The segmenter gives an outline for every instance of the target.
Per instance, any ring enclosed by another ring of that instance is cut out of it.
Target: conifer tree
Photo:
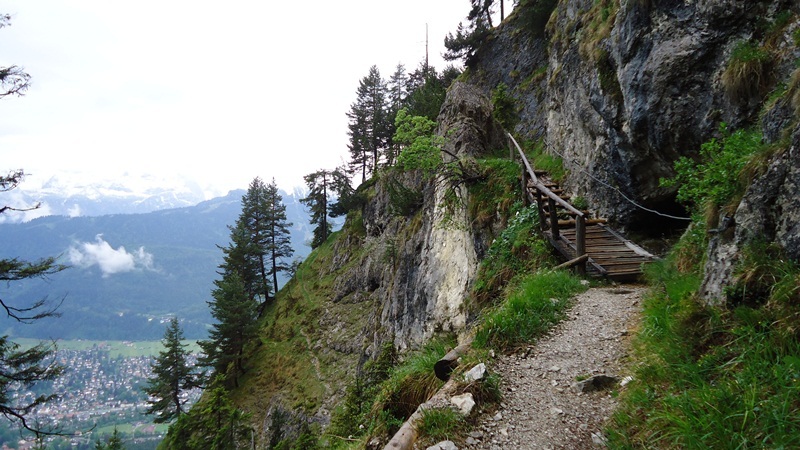
[[[267,247],[270,240],[269,232],[270,222],[269,215],[271,210],[269,197],[266,186],[260,178],[256,177],[250,184],[247,191],[242,199],[242,211],[240,215],[240,219],[249,236],[250,245],[247,246],[247,257],[251,259],[257,269],[258,279],[256,294],[262,304],[266,304],[270,300],[273,286],[271,284],[268,276]]]
[[[332,230],[332,226],[328,219],[329,197],[329,183],[331,176],[329,171],[323,170],[319,170],[304,177],[309,190],[308,195],[300,201],[309,208],[310,218],[310,223],[316,226],[313,231],[313,236],[310,248],[314,249],[323,244]]]
[[[238,273],[241,278],[248,296],[254,299],[258,299],[263,291],[263,281],[259,274],[259,267],[258,260],[255,256],[258,250],[254,243],[250,240],[250,234],[247,228],[244,218],[240,216],[237,220],[234,226],[228,226],[230,233],[230,244],[226,247],[217,246],[223,251],[223,263],[219,266],[220,270],[218,273],[223,277],[227,276],[234,272]]]
[[[126,450],[117,428],[115,427],[112,436],[108,438],[107,442],[104,444],[98,439],[95,444],[95,450]]]
[[[216,287],[212,292],[213,301],[207,302],[211,309],[212,316],[216,321],[209,332],[209,340],[201,341],[199,343],[205,355],[201,360],[201,364],[212,368],[216,374],[220,374],[233,381],[234,385],[238,387],[238,377],[245,373],[244,362],[244,352],[246,344],[257,336],[257,319],[258,305],[255,299],[248,295],[241,277],[236,271],[232,271],[219,280],[214,281]]]
[[[362,182],[366,181],[366,173],[373,173],[377,169],[390,138],[391,126],[388,121],[387,106],[387,91],[386,82],[382,79],[377,66],[372,66],[368,75],[360,80],[356,93],[357,98],[347,115],[349,119],[348,132],[350,139],[349,147],[351,154],[350,168],[353,173],[362,172]]]
[[[286,261],[292,256],[293,252],[291,245],[291,237],[289,228],[293,225],[287,220],[286,211],[286,207],[280,194],[274,178],[272,182],[266,186],[266,193],[269,207],[266,249],[270,259],[271,265],[267,273],[273,276],[272,282],[274,290],[277,294],[278,288],[277,272],[288,271],[290,266]]]
[[[182,343],[183,333],[177,318],[173,317],[165,332],[162,342],[164,349],[159,353],[151,367],[153,374],[148,380],[143,390],[149,397],[148,401],[150,405],[144,414],[155,414],[154,423],[167,423],[176,419],[185,412],[183,407],[185,402],[180,396],[184,392],[200,385],[200,376],[193,371],[188,362],[189,353],[186,349],[187,345]]]

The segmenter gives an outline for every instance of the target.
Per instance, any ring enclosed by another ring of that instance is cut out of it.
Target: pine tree
[[[316,226],[313,231],[313,236],[310,248],[314,249],[323,244],[327,239],[332,230],[332,226],[328,220],[330,171],[320,170],[304,177],[309,190],[308,195],[300,201],[309,208],[310,218],[310,223]]]
[[[366,173],[374,173],[378,168],[391,135],[391,126],[388,120],[387,107],[387,87],[379,72],[377,66],[372,66],[368,75],[360,80],[356,93],[357,98],[347,115],[350,120],[348,124],[350,140],[349,146],[351,154],[350,166],[352,173],[357,173],[360,169],[362,176],[362,182],[366,181]]]
[[[108,438],[108,439],[105,445],[98,439],[95,444],[95,450],[125,450],[122,440],[115,425],[115,427],[112,436]]]
[[[262,292],[263,280],[260,276],[259,271],[259,261],[257,257],[258,249],[252,241],[244,217],[239,216],[234,226],[228,226],[230,233],[230,245],[226,247],[217,246],[223,251],[223,262],[219,267],[220,269],[219,274],[224,277],[236,272],[241,278],[248,296],[254,299],[259,298]]]
[[[386,163],[389,167],[393,165],[399,152],[399,148],[393,139],[394,134],[396,130],[395,126],[395,122],[397,114],[405,105],[408,94],[408,77],[403,64],[398,64],[394,73],[390,78],[387,84],[387,116],[386,118],[388,139],[385,153]]]
[[[155,414],[154,423],[166,423],[171,422],[185,412],[183,408],[185,402],[181,397],[182,393],[200,385],[200,376],[193,371],[188,362],[189,353],[186,349],[187,345],[182,343],[183,333],[177,318],[173,317],[165,332],[162,342],[164,350],[160,351],[151,367],[153,373],[152,377],[147,380],[147,384],[143,390],[150,398],[147,403],[151,404],[144,414]]]
[[[269,232],[270,222],[269,216],[271,209],[267,187],[260,178],[256,177],[250,184],[247,191],[242,199],[242,211],[240,215],[240,220],[249,237],[248,253],[247,257],[251,259],[257,268],[258,280],[258,286],[256,293],[262,304],[269,303],[273,287],[268,277],[267,250],[270,240]],[[239,274],[246,278],[245,274]]]
[[[232,271],[219,280],[215,281],[216,288],[212,292],[213,301],[207,302],[211,309],[212,316],[216,321],[209,332],[209,340],[199,341],[205,355],[201,360],[201,364],[212,368],[216,373],[224,376],[238,386],[238,377],[245,373],[244,362],[244,353],[245,347],[249,341],[257,336],[257,319],[258,303],[247,293],[242,279],[236,271]]]
[[[278,292],[278,272],[288,271],[291,266],[285,262],[292,256],[293,252],[291,245],[291,237],[289,228],[293,225],[287,221],[286,212],[286,207],[280,194],[278,188],[274,179],[266,188],[266,193],[269,208],[267,234],[268,238],[265,249],[270,258],[271,266],[267,273],[273,276],[272,284],[275,292]]]

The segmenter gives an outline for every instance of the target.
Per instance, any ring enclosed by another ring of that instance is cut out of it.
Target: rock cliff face
[[[447,182],[433,182],[412,178],[407,175],[401,181],[408,188],[421,192],[424,201],[419,210],[401,216],[392,209],[392,181],[383,179],[376,184],[374,197],[365,205],[363,219],[367,237],[362,244],[371,248],[354,267],[356,271],[345,271],[338,276],[338,297],[367,296],[379,305],[379,311],[366,327],[372,334],[365,337],[369,354],[383,342],[389,340],[400,350],[423,343],[437,331],[462,331],[466,324],[466,314],[463,305],[475,276],[483,241],[487,239],[480,230],[474,230],[468,212],[469,194],[463,185],[456,187],[456,194],[461,200],[452,205],[443,198],[451,187]],[[491,115],[491,104],[486,96],[474,86],[457,82],[451,88],[440,117],[437,134],[447,137],[444,149],[446,154],[460,157],[481,155],[500,145],[499,134]],[[352,242],[342,242],[341,254],[348,254]]]
[[[480,48],[472,68],[470,81],[488,92],[504,82],[518,102],[519,121],[514,132],[528,139],[542,139],[549,151],[562,157],[569,172],[566,186],[589,201],[589,205],[624,229],[653,231],[686,223],[649,212],[637,205],[671,215],[688,215],[674,201],[675,191],[659,186],[659,178],[674,176],[674,162],[681,156],[696,157],[701,144],[714,137],[721,122],[734,128],[760,126],[766,141],[775,142],[794,128],[791,142],[768,165],[768,170],[748,188],[733,218],[736,227],[711,237],[702,291],[709,302],[720,302],[743,246],[757,239],[776,243],[797,261],[799,254],[798,168],[797,91],[796,61],[800,58],[800,7],[793,1],[718,0],[714,1],[641,0],[562,0],[554,3],[545,30],[539,30],[535,6],[548,2],[528,2],[516,8],[513,15],[493,31],[491,38]],[[735,67],[736,51],[747,46],[765,50],[755,65]],[[770,96],[779,98],[770,106]]]
[[[755,121],[765,93],[790,73],[798,51],[791,38],[795,22],[779,33],[768,34],[768,22],[791,7],[791,2],[731,0],[716,1],[614,0],[561,0],[555,7],[545,31],[538,37],[525,6],[518,8],[480,52],[475,65],[476,83],[490,90],[500,82],[510,85],[519,103],[520,120],[515,132],[529,138],[543,138],[550,150],[561,154],[570,173],[567,185],[602,214],[624,228],[647,228],[665,222],[663,218],[643,210],[626,200],[623,195],[645,206],[667,213],[683,213],[673,202],[674,191],[659,187],[659,178],[673,176],[673,163],[678,157],[696,155],[701,144],[713,136],[721,121],[735,128]],[[738,43],[753,40],[760,43],[769,38],[776,49],[775,60],[752,78],[753,89],[738,91],[725,86],[724,77],[733,50]],[[538,66],[540,76],[532,75]]]

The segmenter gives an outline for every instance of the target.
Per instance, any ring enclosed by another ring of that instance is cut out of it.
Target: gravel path
[[[641,297],[646,288],[638,286],[592,288],[577,297],[567,319],[535,344],[517,354],[498,357],[492,369],[502,376],[503,401],[498,411],[484,415],[462,448],[475,449],[580,449],[597,448],[602,435],[603,424],[608,418],[617,403],[610,393],[620,386],[615,383],[611,388],[590,392],[579,392],[574,384],[585,377],[603,374],[622,380],[629,374],[623,372],[631,331],[638,325]]]

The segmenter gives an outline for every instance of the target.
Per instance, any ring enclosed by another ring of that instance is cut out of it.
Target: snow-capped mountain
[[[0,223],[15,223],[26,222],[35,218],[52,215],[72,217],[143,213],[174,208],[192,206],[209,199],[226,194],[209,187],[204,187],[195,181],[179,178],[168,178],[149,175],[139,175],[123,174],[115,179],[87,182],[82,180],[78,174],[61,173],[42,182],[29,175],[16,189],[3,193],[0,199],[3,205],[26,211],[9,211],[0,216]],[[31,210],[36,204],[40,207]]]

